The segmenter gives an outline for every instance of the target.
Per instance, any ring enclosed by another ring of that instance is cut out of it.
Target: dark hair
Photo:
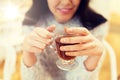
[[[83,26],[90,30],[99,25],[107,21],[103,16],[93,11],[89,6],[89,4],[90,0],[81,0],[80,6],[79,6],[78,10],[77,10],[75,15],[78,17],[80,22],[82,22]],[[35,25],[38,21],[39,19],[44,17],[49,11],[48,5],[45,4],[47,4],[47,0],[33,0],[33,3],[30,9],[26,12],[25,17],[23,21],[23,25]]]

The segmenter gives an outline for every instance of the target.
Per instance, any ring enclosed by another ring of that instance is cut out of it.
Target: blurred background
[[[23,36],[21,36],[22,28],[21,21],[23,20],[25,12],[28,10],[32,3],[32,1],[30,0],[0,0],[0,80],[3,80],[3,77],[8,77],[8,79],[6,78],[5,80],[9,80],[10,77],[11,79],[12,80],[21,80],[20,75],[20,69],[21,51],[21,43],[23,39]],[[120,62],[119,64],[120,56],[120,19],[120,4],[119,6],[120,0],[91,0],[90,6],[97,12],[101,13],[102,15],[108,19],[109,25],[109,32],[107,36],[106,35],[106,39],[112,47],[114,49],[116,57],[117,63],[117,75],[120,75]],[[103,64],[101,68],[100,74],[99,76],[100,80],[109,80],[111,79],[110,60],[110,56],[107,54],[105,57],[104,63]],[[13,65],[8,65],[11,64]],[[11,78],[10,76],[11,74]],[[5,74],[7,75],[4,75]]]

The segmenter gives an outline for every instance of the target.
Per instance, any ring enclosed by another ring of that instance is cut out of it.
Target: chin
[[[72,19],[72,15],[71,17],[62,16],[60,17],[55,17],[56,21],[62,24],[63,24],[71,20]]]
[[[64,24],[68,22],[70,20],[57,20],[59,23]]]

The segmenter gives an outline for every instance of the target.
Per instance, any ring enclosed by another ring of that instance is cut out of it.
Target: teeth
[[[58,8],[58,10],[62,13],[66,13],[66,14],[70,12],[72,9],[73,8]]]
[[[60,9],[63,11],[69,11],[69,9]]]
[[[70,9],[61,9],[59,10],[66,11],[72,10]]]

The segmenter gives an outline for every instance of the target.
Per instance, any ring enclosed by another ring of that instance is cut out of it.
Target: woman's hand
[[[60,40],[62,44],[63,43],[69,43],[67,44],[72,43],[72,44],[77,43],[74,45],[62,46],[60,47],[61,51],[66,51],[66,55],[71,56],[82,56],[86,55],[84,56],[89,56],[87,60],[85,61],[85,65],[88,70],[92,70],[96,68],[94,67],[96,67],[100,57],[101,56],[103,51],[103,47],[102,43],[91,34],[87,29],[80,27],[74,27],[70,28],[66,28],[65,30],[66,34],[68,34],[77,35],[72,37],[67,37],[63,38]]]
[[[36,53],[40,54],[45,48],[45,47],[51,43],[51,39],[53,35],[51,32],[55,29],[55,26],[49,26],[51,27],[47,27],[47,29],[42,28],[38,27],[35,28],[30,34],[25,37],[23,44],[23,55],[24,63],[28,66],[32,66],[36,61],[36,56],[33,54]]]

